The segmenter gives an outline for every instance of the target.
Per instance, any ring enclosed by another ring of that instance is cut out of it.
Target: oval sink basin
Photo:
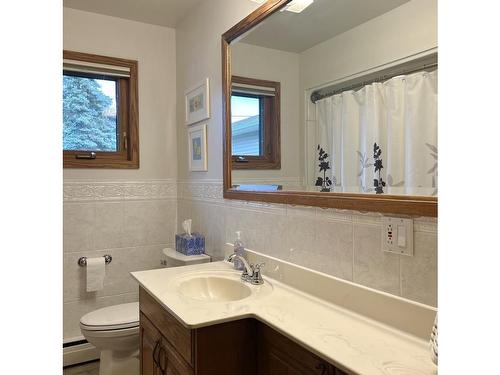
[[[249,297],[251,294],[251,289],[241,281],[215,276],[192,277],[191,278],[180,283],[178,291],[179,290],[180,294],[190,298],[202,301],[223,302],[240,300]]]

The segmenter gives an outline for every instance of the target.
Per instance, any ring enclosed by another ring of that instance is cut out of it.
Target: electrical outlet
[[[382,250],[385,251],[409,256],[413,256],[413,219],[394,217],[390,217],[384,216],[382,220]]]

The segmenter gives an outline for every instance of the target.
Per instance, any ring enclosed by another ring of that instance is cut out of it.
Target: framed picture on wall
[[[210,116],[209,85],[209,78],[207,78],[195,86],[186,92],[185,97],[185,121],[187,125],[188,125],[204,120],[208,119]]]
[[[207,123],[193,126],[188,128],[188,139],[189,161],[189,171],[207,171],[207,146],[206,133]]]

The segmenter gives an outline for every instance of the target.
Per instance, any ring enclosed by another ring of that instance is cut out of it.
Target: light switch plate
[[[384,216],[382,219],[382,250],[385,251],[409,256],[413,256],[413,219],[409,218],[392,217]]]

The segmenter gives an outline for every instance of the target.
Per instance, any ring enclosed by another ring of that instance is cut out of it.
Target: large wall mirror
[[[222,36],[223,74],[225,116],[224,151],[224,197],[234,199],[309,205],[411,215],[437,216],[438,173],[437,120],[437,0],[269,0]]]

